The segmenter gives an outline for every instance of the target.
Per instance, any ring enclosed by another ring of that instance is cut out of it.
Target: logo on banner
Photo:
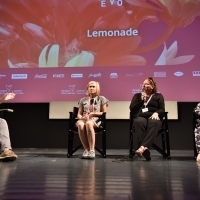
[[[70,91],[74,93],[74,91],[75,85],[69,85],[69,87]]]
[[[86,94],[86,90],[80,90],[82,89],[76,90],[75,89],[75,85],[69,85],[69,87],[68,85],[69,89],[63,89],[61,90],[61,94],[65,95],[66,94]]]
[[[89,74],[88,78],[89,76],[89,78],[91,77],[98,78],[99,78],[103,75],[100,73],[97,73],[93,74]]]
[[[4,94],[14,92],[12,93],[19,94],[23,94],[23,91],[20,89],[12,89],[12,85],[6,85],[4,90],[0,90],[0,94]]]
[[[143,76],[144,73],[133,73],[129,74],[126,74],[126,77],[136,77]]]
[[[68,87],[70,88],[66,90],[64,89],[61,90],[61,94],[75,94],[74,89],[75,89],[75,85],[69,85]]]
[[[111,73],[110,76],[110,78],[118,78],[118,74],[116,73]]]
[[[6,85],[7,94],[8,93],[12,92],[11,91],[12,85]]]
[[[11,77],[11,79],[27,79],[28,77],[28,75],[26,74],[12,74]]]
[[[83,76],[83,74],[71,74],[71,78],[82,78]]]
[[[193,76],[200,76],[200,71],[193,71]]]
[[[166,77],[166,72],[154,72],[154,77]]]
[[[4,77],[6,77],[6,75],[0,74],[0,79]]]
[[[53,74],[53,78],[64,78],[65,76],[65,74]]]
[[[132,94],[141,93],[142,90],[140,89],[132,89]]]
[[[181,75],[182,77],[184,73],[179,71],[178,71],[174,73],[174,75],[180,77]]]
[[[36,74],[35,77],[35,79],[46,79],[47,78],[47,74]]]

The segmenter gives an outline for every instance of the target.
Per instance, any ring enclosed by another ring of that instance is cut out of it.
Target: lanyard
[[[145,108],[146,108],[149,102],[154,94],[152,94],[146,103],[145,101],[144,104]]]

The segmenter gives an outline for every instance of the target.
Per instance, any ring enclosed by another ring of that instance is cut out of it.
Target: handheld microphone
[[[146,93],[146,90],[144,86],[142,89],[143,94],[144,93]],[[143,97],[144,102],[146,102],[146,96]]]

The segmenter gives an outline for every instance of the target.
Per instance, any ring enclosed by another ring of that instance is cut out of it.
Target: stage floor
[[[67,158],[67,149],[13,149],[17,153],[19,157],[15,162],[0,162],[0,200],[66,200],[80,200],[139,200],[200,200],[200,164],[195,161],[193,157],[193,151],[171,151],[171,160],[165,159],[154,150],[152,150],[152,160],[149,162],[135,156],[133,160],[129,160],[128,155],[128,150],[107,150],[107,158],[105,159],[98,154],[95,160],[86,160],[81,159],[82,150],[78,150],[72,158]]]

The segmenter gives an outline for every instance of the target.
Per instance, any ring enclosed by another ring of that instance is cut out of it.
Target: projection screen
[[[146,77],[154,77],[157,82],[159,92],[163,94],[166,101],[199,101],[200,69],[200,0],[195,0],[0,0],[0,95],[10,92],[17,93],[16,98],[10,102],[40,102],[63,101],[77,101],[85,95],[86,85],[91,80],[98,81],[101,86],[101,95],[105,96],[111,101],[130,101],[134,94],[141,91],[141,84]]]

